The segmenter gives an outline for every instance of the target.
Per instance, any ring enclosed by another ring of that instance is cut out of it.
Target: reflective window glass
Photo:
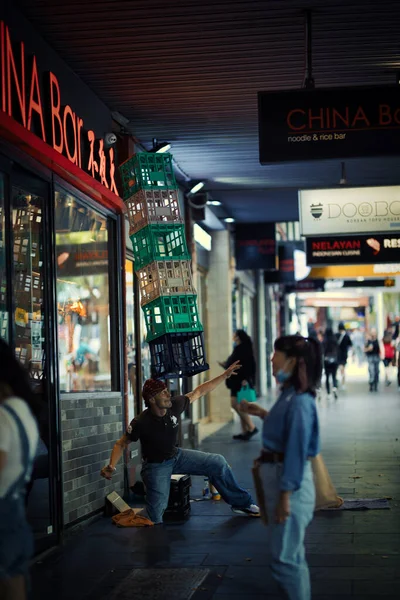
[[[108,223],[106,218],[74,196],[62,190],[57,190],[55,195],[57,289],[59,364],[60,390],[64,392],[93,391],[111,391],[110,338],[109,273],[108,248]]]
[[[6,261],[6,244],[5,237],[6,233],[4,207],[4,175],[0,173],[0,337],[8,342],[8,323],[7,300]]]

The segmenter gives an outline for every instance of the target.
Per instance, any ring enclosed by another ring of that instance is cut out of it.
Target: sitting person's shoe
[[[258,505],[252,504],[251,505],[245,508],[233,507],[231,507],[231,509],[234,513],[247,516],[254,517],[260,517],[260,513]]]

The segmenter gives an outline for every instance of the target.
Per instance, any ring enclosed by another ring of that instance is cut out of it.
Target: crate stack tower
[[[197,298],[192,279],[190,256],[186,242],[184,224],[179,209],[178,190],[172,167],[172,155],[168,153],[162,154],[141,152],[124,162],[120,167],[124,198],[128,213],[135,265],[135,271],[139,279],[141,302],[147,329],[147,339],[151,352],[152,376],[158,378],[173,378],[191,376],[209,369],[205,355],[203,329],[198,315]]]

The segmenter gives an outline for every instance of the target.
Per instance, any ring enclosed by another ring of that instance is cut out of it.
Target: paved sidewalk
[[[368,394],[366,384],[355,382],[335,401],[322,397],[319,406],[324,457],[339,494],[345,497],[392,497],[391,510],[327,512],[317,514],[308,531],[307,548],[311,573],[314,600],[343,599],[371,600],[382,597],[391,600],[400,597],[400,394],[393,386],[383,389],[377,394]],[[193,600],[245,600],[278,598],[277,589],[266,568],[265,529],[258,519],[234,516],[224,502],[206,502],[192,503],[192,515],[184,525],[169,525],[148,529],[118,529],[107,519],[102,518],[71,539],[61,548],[33,568],[33,600],[52,598],[59,600],[101,600],[110,596],[113,589],[135,568],[169,568],[196,567],[210,570],[208,577],[193,596]],[[228,425],[203,442],[202,450],[224,453],[243,487],[252,488],[250,465],[260,448],[260,433],[250,442],[235,442],[230,438],[238,426]],[[202,482],[200,478],[193,478],[192,496],[200,497]],[[138,598],[133,587],[131,599]]]

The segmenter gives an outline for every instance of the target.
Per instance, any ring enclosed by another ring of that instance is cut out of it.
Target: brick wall
[[[113,444],[122,434],[123,430],[122,397],[120,393],[109,393],[61,394],[62,469],[63,473],[63,502],[64,524],[66,525],[94,512],[104,506],[104,497],[115,489],[119,494],[123,488],[123,469],[121,461],[111,483],[100,477],[100,469],[108,462]]]

